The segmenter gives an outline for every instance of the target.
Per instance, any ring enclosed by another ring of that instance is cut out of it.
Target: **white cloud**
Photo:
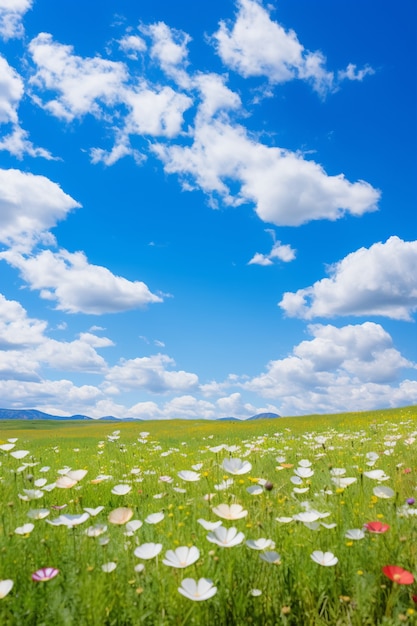
[[[43,341],[47,323],[41,320],[28,318],[26,311],[19,302],[12,300],[8,300],[0,293],[0,349],[3,350],[13,348],[21,348],[39,344]]]
[[[369,248],[361,248],[328,268],[329,277],[316,282],[312,286],[293,292],[286,292],[278,305],[290,316],[310,319],[317,317],[329,317],[340,315],[368,316],[373,315],[390,317],[394,319],[411,320],[413,311],[417,310],[417,241],[406,242],[393,235],[385,243],[379,242]]]
[[[69,342],[58,341],[51,339],[47,339],[36,348],[33,352],[33,358],[40,364],[44,364],[49,368],[60,371],[79,371],[85,373],[98,373],[103,372],[106,368],[106,361],[95,351],[90,342],[80,339]]]
[[[119,99],[119,95],[123,84],[127,77],[126,67],[123,63],[110,61],[100,57],[88,58],[83,58],[74,54],[72,46],[64,45],[54,41],[51,35],[47,33],[41,33],[29,43],[29,50],[37,67],[37,71],[31,79],[32,85],[46,90],[55,90],[59,94],[57,98],[46,102],[42,105],[41,100],[37,102],[55,116],[70,121],[77,117],[81,117],[89,113],[100,117],[102,113],[100,102],[106,105],[114,105]]]
[[[17,109],[24,91],[23,81],[17,72],[11,67],[3,56],[0,56],[0,123],[5,123],[9,122],[13,123],[17,123],[18,119]]]
[[[163,393],[172,392],[177,393],[186,391],[197,390],[198,378],[195,374],[179,370],[175,370],[167,369],[175,365],[174,360],[166,355],[160,354],[149,356],[126,360],[122,360],[120,365],[116,365],[110,369],[106,376],[106,381],[122,389],[145,390],[155,393]]]
[[[305,159],[300,155],[275,147],[269,147],[249,137],[246,130],[241,126],[215,120],[210,123],[202,122],[195,127],[193,144],[189,147],[176,145],[169,146],[160,144],[154,146],[153,150],[163,160],[167,173],[178,173],[185,181],[185,188],[189,189],[193,182],[204,191],[221,197],[226,204],[236,206],[245,202],[253,202],[258,215],[262,220],[279,226],[286,225],[297,226],[312,220],[323,219],[336,220],[348,212],[356,216],[374,210],[380,194],[370,185],[362,180],[351,184],[343,175],[329,176],[319,164]],[[233,195],[227,183],[231,180],[241,184],[240,191]]]
[[[288,244],[283,244],[275,239],[275,231],[269,229],[265,231],[270,233],[274,242],[271,250],[268,254],[256,253],[248,263],[248,265],[253,264],[264,266],[268,266],[273,265],[275,260],[278,260],[284,262],[290,262],[296,258],[296,251]]]
[[[64,219],[70,210],[81,206],[78,202],[62,191],[60,187],[46,177],[23,172],[15,169],[4,170],[0,168],[0,241],[7,244],[30,243],[42,238],[49,229],[56,225],[58,221]]]
[[[55,381],[49,380],[36,382],[32,381],[6,380],[0,380],[0,393],[3,405],[12,408],[20,408],[35,407],[39,410],[50,411],[54,414],[68,415],[70,413],[88,412],[89,407],[94,407],[95,402],[104,396],[97,387],[90,385],[77,386],[71,381],[63,379]]]
[[[138,57],[138,53],[144,52],[147,47],[145,41],[140,37],[136,35],[125,35],[119,42],[120,49],[125,52],[129,59],[136,60]]]
[[[187,64],[188,51],[187,47],[192,38],[185,32],[171,28],[163,22],[159,22],[148,26],[142,26],[141,31],[152,38],[152,43],[150,53],[151,58],[158,62],[164,72],[179,83],[185,86],[189,85],[189,77],[183,69]]]
[[[0,124],[11,124],[11,131],[7,136],[3,131],[3,135],[0,141],[0,150],[6,150],[21,160],[25,154],[34,157],[41,157],[52,160],[52,156],[46,149],[34,147],[28,138],[28,133],[20,127],[18,115],[18,111],[19,105],[24,93],[24,85],[21,76],[8,63],[4,57],[0,56]]]
[[[23,36],[24,32],[22,21],[24,15],[32,6],[34,0],[0,0],[0,36],[6,41],[12,38],[18,38]]]
[[[124,93],[124,100],[130,111],[126,121],[126,133],[131,134],[171,137],[178,135],[183,123],[183,113],[192,105],[192,101],[188,96],[176,92],[168,85],[157,90],[148,88],[145,84],[141,84],[136,90],[126,89]]]
[[[367,322],[360,325],[350,325],[340,328],[329,325],[313,325],[308,328],[314,339],[308,341],[304,341],[297,345],[290,356],[269,363],[265,372],[241,385],[247,390],[258,393],[263,397],[279,400],[281,414],[294,414],[309,412],[361,410],[384,406],[392,406],[417,400],[417,385],[405,380],[396,385],[402,371],[406,368],[416,368],[417,365],[407,360],[393,347],[390,335],[378,324]]]
[[[223,63],[244,77],[265,77],[273,84],[283,83],[298,78],[310,82],[315,90],[322,96],[337,89],[340,80],[361,80],[368,74],[374,73],[370,67],[357,71],[353,64],[349,64],[346,70],[339,72],[336,78],[333,72],[326,69],[326,57],[319,51],[313,52],[306,50],[293,30],[286,30],[277,22],[271,20],[269,11],[263,7],[259,0],[237,0],[238,11],[234,23],[220,22],[219,30],[213,35],[218,53]]]
[[[122,277],[115,275],[105,267],[89,264],[84,252],[71,253],[65,250],[61,250],[55,253],[50,250],[45,250],[36,255],[24,255],[12,250],[0,253],[0,258],[4,259],[11,265],[20,270],[21,276],[29,285],[32,290],[40,290],[41,298],[57,301],[57,309],[66,311],[70,313],[82,313],[99,315],[105,313],[113,313],[145,306],[151,303],[162,302],[162,298],[152,293],[144,282],[138,281],[130,281]]]
[[[199,73],[193,79],[193,83],[200,92],[201,102],[199,103],[197,115],[199,119],[205,120],[209,120],[215,116],[219,111],[236,110],[241,107],[241,100],[238,94],[234,92],[225,85],[227,77],[212,73],[203,74]]]

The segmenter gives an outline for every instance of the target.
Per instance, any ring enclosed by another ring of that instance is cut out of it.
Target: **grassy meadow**
[[[362,626],[417,624],[417,503],[417,406],[387,411],[238,422],[179,421],[125,423],[0,421],[0,624],[4,626],[181,626],[303,625]]]

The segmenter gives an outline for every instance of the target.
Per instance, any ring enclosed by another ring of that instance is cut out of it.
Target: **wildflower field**
[[[5,626],[81,626],[192,625],[200,626],[347,625],[365,626],[417,624],[417,406],[395,410],[341,415],[232,422],[177,421],[161,422],[0,422],[0,625]]]

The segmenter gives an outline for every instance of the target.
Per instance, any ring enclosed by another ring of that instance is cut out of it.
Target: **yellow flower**
[[[363,571],[362,570],[358,570],[357,573],[357,575],[362,576],[363,575]]]
[[[375,516],[379,519],[381,519],[385,516],[384,515],[380,513]]]
[[[351,546],[353,545],[353,541],[348,541],[347,543],[346,541],[346,546],[350,547]]]

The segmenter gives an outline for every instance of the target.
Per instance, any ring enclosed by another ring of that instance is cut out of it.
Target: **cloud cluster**
[[[352,315],[357,316],[383,316],[400,320],[411,320],[413,312],[417,310],[417,241],[406,242],[393,235],[385,243],[379,242],[374,244],[369,248],[362,248],[351,253],[337,263],[328,268],[329,278],[323,278],[312,285],[294,292],[285,293],[279,305],[288,316],[306,319]]]
[[[24,15],[32,6],[34,0],[0,0],[0,37],[6,41],[13,38],[19,38],[23,36],[24,32],[22,21]]]

